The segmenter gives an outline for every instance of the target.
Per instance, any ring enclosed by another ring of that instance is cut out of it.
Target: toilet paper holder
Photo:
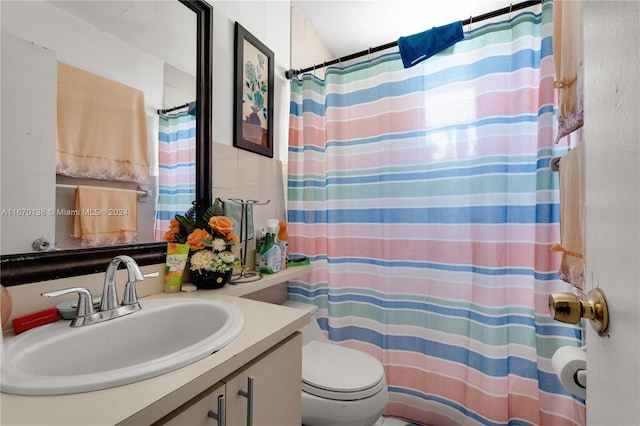
[[[552,367],[560,383],[566,390],[582,399],[586,399],[587,381],[586,361],[587,361],[586,347],[562,346],[556,350],[552,357],[551,361]]]
[[[609,314],[605,295],[601,289],[596,288],[590,291],[588,301],[582,300],[576,295],[572,293],[555,293],[549,295],[549,309],[552,317],[556,320],[567,323],[576,324],[580,322],[581,318],[586,318],[590,319],[593,327],[600,335],[604,335],[608,329],[609,323]]]

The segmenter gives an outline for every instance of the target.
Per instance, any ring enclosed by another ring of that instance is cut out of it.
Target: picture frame
[[[237,22],[235,26],[234,64],[235,81],[234,88],[234,136],[233,143],[235,147],[273,158],[274,89],[274,53],[260,41]]]

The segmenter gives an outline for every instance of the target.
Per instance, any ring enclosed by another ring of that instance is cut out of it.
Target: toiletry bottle
[[[280,249],[275,242],[275,234],[278,221],[269,220],[265,240],[261,247],[260,254],[260,272],[270,274],[279,272],[281,267],[281,254]]]
[[[277,243],[281,251],[281,270],[287,269],[288,265],[287,266],[288,256],[288,242],[287,223],[283,221],[279,221],[279,228],[277,236]]]
[[[180,292],[183,273],[188,259],[189,251],[189,244],[167,243],[167,250],[165,272],[165,293],[173,293]]]
[[[261,256],[260,254],[261,248],[264,243],[266,234],[266,229],[263,227],[256,232],[256,246],[254,258],[254,271],[260,271],[261,266],[260,264],[261,260]]]

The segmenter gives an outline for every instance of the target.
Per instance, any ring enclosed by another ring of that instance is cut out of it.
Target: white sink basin
[[[61,320],[55,323],[30,330],[5,342],[1,369],[0,388],[2,392],[25,395],[56,395],[77,393],[104,389],[135,382],[169,372],[202,359],[225,346],[238,336],[244,325],[244,318],[240,309],[229,303],[194,299],[169,298],[140,301],[141,311],[100,323],[81,327],[69,327],[70,321]]]

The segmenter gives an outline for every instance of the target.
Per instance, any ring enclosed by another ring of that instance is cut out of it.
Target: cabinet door
[[[301,426],[301,400],[302,342],[301,334],[296,333],[280,345],[269,351],[225,380],[226,384],[227,413],[227,426],[244,426],[250,424],[254,426]],[[249,377],[253,377],[253,423],[247,423],[249,399],[241,394],[247,394]]]
[[[225,387],[224,383],[219,383],[197,396],[188,403],[182,406],[177,410],[155,424],[157,425],[178,426],[218,426],[219,422],[215,419],[209,416],[210,411],[218,415],[219,411],[218,401],[222,398],[220,406],[224,411],[225,400],[224,402],[225,391]]]

